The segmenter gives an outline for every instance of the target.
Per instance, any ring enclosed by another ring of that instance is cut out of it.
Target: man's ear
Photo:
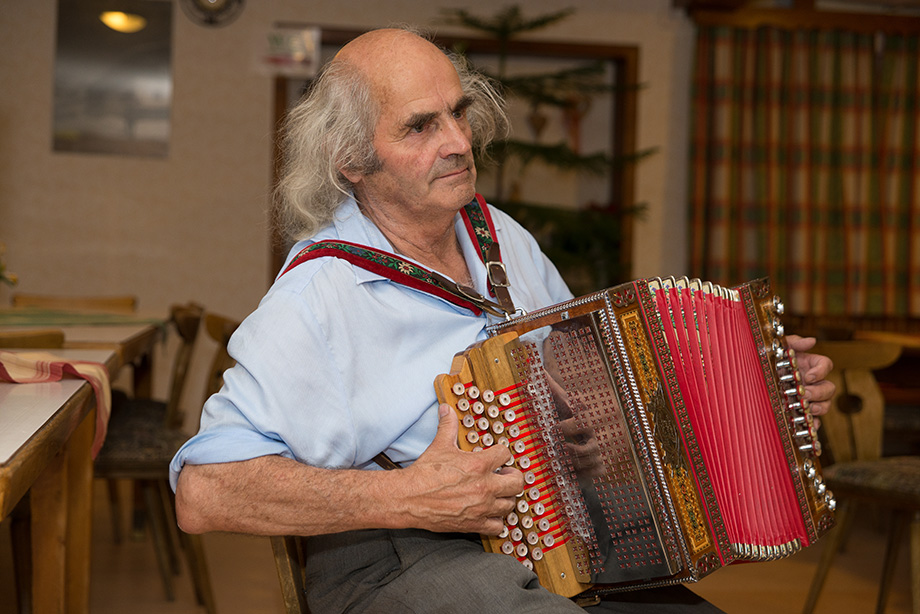
[[[339,169],[340,174],[352,184],[354,185],[359,183],[362,178],[363,178],[364,174],[354,170],[342,168]]]

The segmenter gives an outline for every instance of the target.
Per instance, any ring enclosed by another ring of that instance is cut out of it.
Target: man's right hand
[[[411,466],[398,472],[406,479],[406,490],[395,495],[405,497],[406,513],[413,517],[409,525],[439,532],[467,532],[498,535],[504,526],[503,519],[515,506],[515,497],[525,489],[522,472],[504,465],[513,457],[506,447],[499,445],[477,452],[461,451],[457,445],[458,423],[457,417],[447,404],[439,406],[439,421],[437,433],[431,445]]]

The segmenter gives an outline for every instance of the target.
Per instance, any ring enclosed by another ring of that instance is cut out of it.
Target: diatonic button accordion
[[[738,561],[765,561],[787,556],[814,542],[833,526],[835,501],[822,482],[819,443],[792,351],[788,348],[781,323],[782,305],[764,278],[729,289],[690,279],[658,278],[634,281],[489,326],[489,338],[456,355],[448,372],[434,382],[440,402],[451,404],[461,422],[458,445],[469,452],[495,445],[508,446],[526,484],[499,537],[483,536],[485,550],[510,555],[534,570],[545,587],[566,596],[696,581],[716,569]]]

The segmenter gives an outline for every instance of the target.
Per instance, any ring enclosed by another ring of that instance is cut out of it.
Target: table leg
[[[95,411],[91,411],[76,429],[62,451],[54,457],[30,489],[32,522],[33,584],[33,605],[35,613],[60,612],[83,614],[89,612],[89,591],[92,509],[92,463],[90,451],[95,429]]]

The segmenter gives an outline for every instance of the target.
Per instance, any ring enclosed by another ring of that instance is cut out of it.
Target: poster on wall
[[[314,77],[320,64],[321,32],[320,28],[272,28],[260,41],[257,58],[258,65],[262,72],[271,76],[304,79]]]
[[[153,0],[111,0],[104,3],[97,0],[58,0],[57,38],[54,77],[53,151],[164,157],[168,154],[172,89],[171,57],[172,3]]]

